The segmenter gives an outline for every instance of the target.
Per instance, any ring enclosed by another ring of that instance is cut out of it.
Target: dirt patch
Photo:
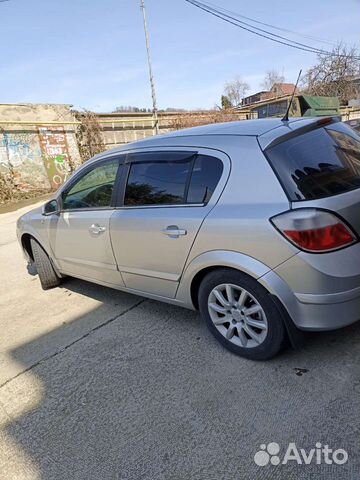
[[[11,212],[27,206],[42,200],[46,201],[54,196],[54,193],[41,191],[32,192],[18,192],[16,197],[11,200],[11,201],[6,203],[0,204],[0,214]]]

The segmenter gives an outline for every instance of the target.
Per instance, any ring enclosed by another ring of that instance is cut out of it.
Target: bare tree
[[[354,47],[349,48],[340,43],[333,50],[331,55],[325,54],[318,54],[317,63],[307,71],[303,79],[303,88],[305,92],[312,95],[325,96],[335,96],[339,98],[342,104],[346,104],[350,99],[359,97],[359,92],[352,81],[353,77],[360,74],[360,70],[359,51]]]
[[[201,113],[197,112],[192,113],[192,112],[183,113],[183,114],[175,116],[171,121],[172,128],[176,130],[197,126],[210,124],[215,123],[221,123],[239,120],[239,114],[235,111],[231,109],[220,109],[205,111]]]
[[[265,91],[269,91],[272,87],[273,85],[278,83],[282,83],[285,81],[285,77],[276,70],[268,70],[265,75],[263,82],[262,82],[261,86]]]
[[[105,150],[105,145],[101,127],[97,115],[93,112],[86,110],[84,112],[74,111],[75,118],[82,123],[76,128],[76,135],[81,159],[83,163],[96,154],[100,153]]]
[[[225,84],[224,91],[224,96],[226,96],[231,105],[231,106],[235,107],[241,104],[241,101],[246,94],[250,88],[249,84],[240,77],[238,76],[233,80]]]

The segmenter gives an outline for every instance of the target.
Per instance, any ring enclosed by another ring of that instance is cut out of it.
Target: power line
[[[233,17],[224,14],[210,7],[205,4],[191,0],[185,0],[185,1],[210,14],[244,30],[259,36],[287,46],[288,46],[312,53],[320,53],[320,50],[314,48],[310,46],[294,45],[288,42],[293,42],[290,40],[284,41],[269,37],[269,35],[278,36],[267,31],[268,35],[267,35],[253,30],[251,29],[261,30],[248,24],[249,29],[239,23],[247,25],[245,22],[242,22]]]
[[[292,40],[253,26],[241,21],[214,8],[213,8],[206,4],[193,0],[184,0],[188,3],[224,21],[237,27],[261,37],[286,46],[311,53],[340,57],[349,57],[356,60],[360,60],[360,57],[338,54],[317,48]]]
[[[265,30],[251,25],[245,22],[238,20],[235,18],[229,15],[225,14],[223,14],[223,16],[237,21],[240,24],[245,25],[265,34],[273,36],[276,38],[290,42],[301,47],[309,48],[313,50],[317,53],[324,53],[326,52],[322,50],[315,47],[310,46],[287,38],[274,33],[269,32]],[[200,6],[201,5],[202,5],[206,7],[207,5],[200,2],[198,2]],[[217,10],[210,7],[209,8],[214,11],[217,12]]]
[[[238,13],[230,10],[225,9],[214,4],[210,2],[206,2],[211,6],[214,7],[220,11],[231,14],[236,17],[244,19],[254,23],[274,29],[280,31],[288,33],[295,35],[321,43],[324,43],[329,45],[336,46],[336,43],[328,40],[294,31],[289,29],[277,26],[254,19]]]

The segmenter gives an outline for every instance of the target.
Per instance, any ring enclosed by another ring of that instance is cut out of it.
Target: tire
[[[46,290],[56,287],[60,284],[61,280],[57,275],[53,267],[50,259],[44,250],[35,239],[30,240],[34,261],[40,281],[42,288]]]
[[[235,354],[254,360],[267,360],[275,356],[281,349],[286,339],[286,332],[283,320],[281,315],[267,290],[254,279],[243,273],[232,269],[218,269],[208,274],[203,280],[199,289],[199,306],[201,315],[204,319],[210,331],[221,344]]]

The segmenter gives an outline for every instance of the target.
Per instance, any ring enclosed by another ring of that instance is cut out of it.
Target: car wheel
[[[50,260],[50,259],[44,250],[35,239],[30,240],[35,265],[38,273],[42,288],[45,290],[55,287],[59,285],[61,280],[57,275]]]
[[[219,342],[229,350],[244,357],[255,360],[264,360],[272,358],[280,351],[286,337],[284,324],[278,309],[267,291],[254,279],[239,271],[227,269],[221,269],[209,273],[202,281],[199,291],[199,304],[201,315],[205,320],[209,329]]]

